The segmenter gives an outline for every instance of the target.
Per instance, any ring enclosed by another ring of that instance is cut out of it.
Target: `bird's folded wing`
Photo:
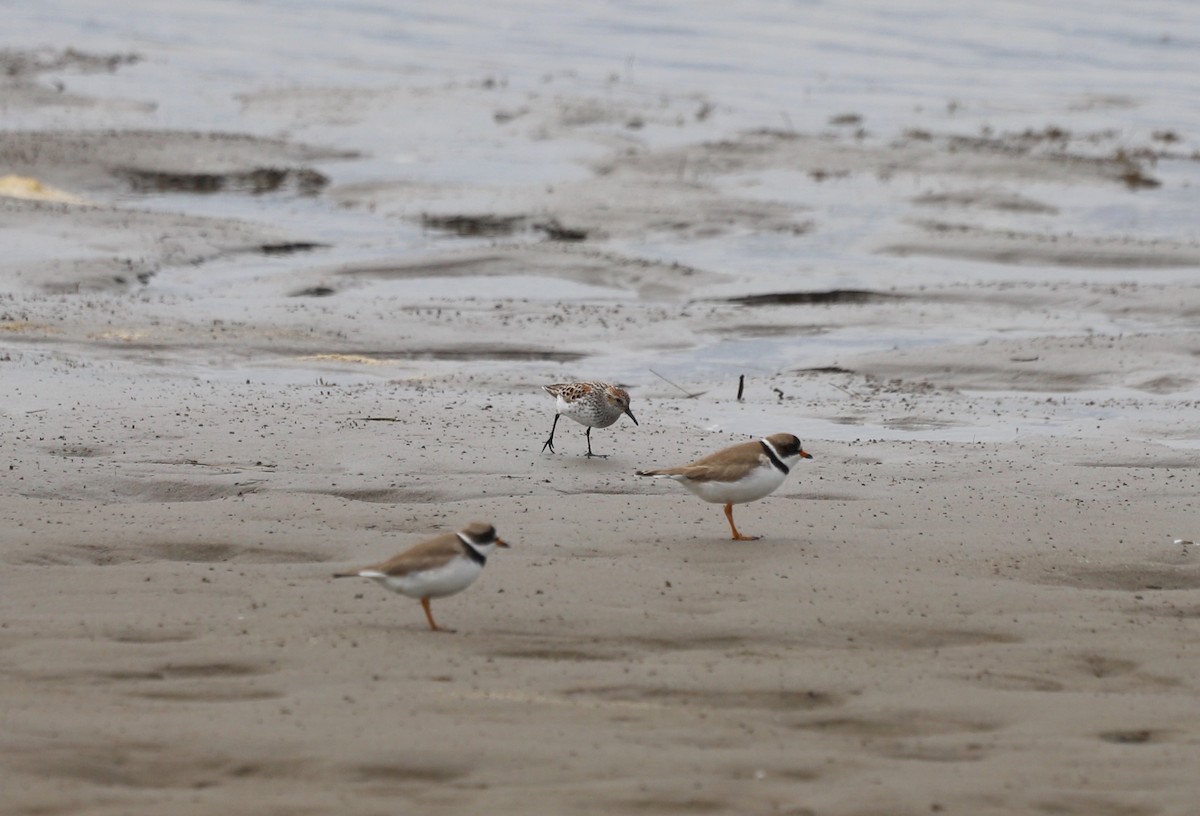
[[[727,465],[710,465],[697,463],[674,469],[682,476],[692,482],[725,481],[733,481],[743,474],[742,469]]]
[[[767,459],[760,443],[755,441],[731,447],[705,457],[678,469],[685,472],[691,478],[699,480],[727,479],[735,479],[744,474],[747,469],[763,464]]]
[[[400,576],[438,568],[460,554],[463,546],[457,536],[449,534],[422,543],[386,561],[374,566],[373,569],[391,576]]]

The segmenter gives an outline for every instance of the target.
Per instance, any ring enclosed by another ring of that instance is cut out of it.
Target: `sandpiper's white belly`
[[[694,494],[706,501],[714,503],[745,503],[755,501],[769,495],[783,483],[787,475],[775,467],[768,465],[753,468],[744,478],[734,482],[714,481],[694,481],[681,476],[671,477],[682,484]]]
[[[388,576],[380,572],[366,571],[359,573],[362,577],[372,578],[393,591],[414,598],[438,598],[458,593],[472,584],[481,574],[483,566],[465,557],[459,557],[438,568],[401,576]]]
[[[566,401],[561,394],[556,397],[556,409],[558,413],[586,426],[601,428],[607,427],[615,423],[622,413],[618,410],[611,410],[603,403],[603,399],[598,394],[592,393],[571,402]]]

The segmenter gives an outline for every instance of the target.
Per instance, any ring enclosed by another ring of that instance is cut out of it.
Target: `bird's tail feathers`
[[[685,468],[660,468],[657,470],[637,470],[637,475],[644,476],[654,476],[655,479],[673,479],[687,474]]]

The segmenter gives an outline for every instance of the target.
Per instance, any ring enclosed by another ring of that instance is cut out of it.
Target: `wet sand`
[[[1196,236],[1077,234],[1037,192],[1010,195],[1008,185],[1136,195],[1156,173],[1153,161],[1028,133],[972,141],[923,132],[885,143],[844,136],[751,130],[679,147],[612,151],[580,181],[480,193],[490,207],[460,207],[464,190],[388,181],[329,182],[356,150],[253,135],[122,129],[82,135],[51,129],[0,135],[5,171],[65,190],[85,203],[0,198],[9,257],[0,262],[0,374],[5,382],[0,615],[0,769],[6,813],[419,813],[1188,814],[1195,810],[1200,583],[1196,536],[1200,286],[1182,281],[1200,262]],[[745,182],[927,176],[941,180],[864,250],[886,264],[922,259],[992,265],[992,276],[861,287],[749,287],[736,268],[713,269],[626,251],[636,240],[733,241],[748,231],[818,241],[828,211],[746,191]],[[332,576],[474,519],[492,520],[513,549],[496,552],[476,586],[433,607],[450,634],[429,633],[417,602]],[[736,510],[739,526],[762,540],[731,543],[721,509],[633,471],[685,462],[748,435],[797,432],[812,455],[774,496]],[[313,201],[449,236],[414,254],[379,250],[349,261],[284,215]],[[540,383],[604,376],[623,379],[638,418],[591,434],[602,459],[585,459],[582,427],[560,422],[556,456],[539,451],[554,414]],[[608,288],[621,298],[415,298],[387,287],[415,280],[507,280],[516,276]],[[958,340],[857,349],[774,365],[736,351],[857,332],[887,337],[933,331]],[[158,195],[269,196],[256,219],[170,211]],[[731,355],[673,385],[655,373],[662,360],[715,341],[732,342]],[[63,106],[87,100],[48,93],[40,68],[9,72],[8,104]],[[121,70],[124,60],[67,55],[24,67],[83,60],[86,70]],[[1045,281],[1021,272],[1034,265],[1088,271]],[[270,94],[273,105],[311,105],[300,89]],[[748,375],[744,400],[736,400],[738,366]]]

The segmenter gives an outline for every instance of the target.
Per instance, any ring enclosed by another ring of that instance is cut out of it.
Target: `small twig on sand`
[[[400,420],[396,417],[366,417],[361,419],[361,421],[395,422]]]
[[[705,393],[704,391],[692,393],[658,373],[652,369],[649,369],[651,373],[679,390],[689,398],[695,398]]]
[[[741,402],[743,398],[744,384],[745,375],[739,375],[739,380],[736,400]]]

